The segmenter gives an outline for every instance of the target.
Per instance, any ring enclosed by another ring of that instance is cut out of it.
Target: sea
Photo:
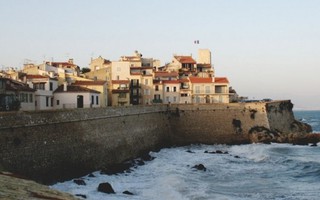
[[[54,184],[51,188],[70,193],[81,199],[99,200],[103,199],[118,200],[127,200],[131,199],[142,200],[209,200],[213,199],[222,200],[268,200],[272,199],[279,200],[320,200],[320,143],[316,146],[303,146],[288,144],[272,144],[226,145],[194,145],[179,147],[165,148],[157,152],[149,152],[154,159],[150,161],[146,161],[144,165],[132,168],[131,172],[112,175],[103,174],[99,171],[79,178],[84,180],[86,185],[78,185],[72,180]],[[294,111],[295,118],[311,125],[315,134],[320,133],[320,111]],[[107,182],[111,184],[116,194],[107,194],[97,191],[98,184]],[[130,191],[133,195],[122,194],[124,191]],[[203,165],[202,170],[194,167]]]

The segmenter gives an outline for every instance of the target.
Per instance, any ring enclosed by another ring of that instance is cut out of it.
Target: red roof
[[[38,74],[27,74],[26,77],[28,79],[34,79],[45,78],[49,78],[47,76],[43,76]]]
[[[225,77],[215,77],[215,83],[229,83],[228,79]]]
[[[103,85],[107,82],[105,81],[76,81],[76,82],[72,84],[74,85]]]
[[[131,82],[128,80],[112,80],[112,84],[128,84]]]
[[[189,77],[191,83],[213,83],[212,78],[211,77],[207,78],[197,77]]]
[[[155,71],[155,76],[158,77],[177,77],[178,76],[178,72],[173,72],[161,71],[157,71],[156,73]]]
[[[101,93],[95,90],[89,89],[84,87],[72,85],[68,85],[67,87],[67,91],[64,91],[64,85],[60,85],[54,92],[55,93]]]
[[[196,64],[196,61],[190,56],[174,56],[175,60],[176,59],[181,63],[187,63]]]
[[[180,84],[180,81],[178,80],[163,80],[163,82],[162,80],[163,84]]]

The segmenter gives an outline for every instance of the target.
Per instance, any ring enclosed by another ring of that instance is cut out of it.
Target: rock
[[[19,177],[15,175],[8,172],[0,172],[0,199],[41,199],[64,200],[76,200],[77,198],[70,194],[69,194],[52,189],[48,186],[42,185],[30,180],[18,178]]]
[[[190,151],[192,150],[187,150],[186,152],[190,153],[194,153],[196,152]]]
[[[138,159],[134,161],[136,162],[135,163],[140,166],[144,165],[145,163],[143,160],[139,159]]]
[[[238,156],[234,156],[234,158],[241,158]]]
[[[104,183],[100,183],[97,190],[100,192],[106,193],[109,194],[115,194],[115,192],[112,187],[110,183],[106,182]]]
[[[82,194],[77,194],[74,196],[78,196],[81,197],[85,199],[87,198],[87,196]]]
[[[131,195],[135,195],[133,193],[126,190],[126,191],[123,192],[123,194]]]
[[[91,173],[87,176],[90,177],[95,177],[95,175]]]
[[[216,153],[218,154],[222,154],[224,153],[220,150],[216,150],[215,154]]]
[[[85,181],[81,179],[75,179],[72,181],[78,185],[86,185]]]
[[[202,164],[199,164],[192,167],[193,168],[194,168],[198,170],[201,170],[206,171],[206,167]]]
[[[151,161],[156,158],[149,155],[151,154],[147,153],[146,153],[142,155],[141,158],[143,161]]]

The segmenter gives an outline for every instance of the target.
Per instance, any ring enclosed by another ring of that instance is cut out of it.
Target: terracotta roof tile
[[[27,74],[26,77],[28,79],[35,79],[46,78],[50,78],[47,76],[45,76],[37,74]]]
[[[54,92],[55,93],[99,93],[97,94],[101,93],[95,90],[89,89],[84,87],[72,85],[68,85],[67,87],[67,91],[64,91],[64,85],[60,85]]]
[[[190,56],[174,56],[176,60],[177,59],[180,63],[187,63],[196,64],[196,61]]]
[[[215,77],[215,83],[229,83],[228,79],[226,78],[228,77]]]
[[[86,85],[102,85],[106,84],[106,81],[77,81],[71,85],[79,85],[77,86]]]
[[[128,80],[112,80],[112,84],[128,84],[131,82]]]

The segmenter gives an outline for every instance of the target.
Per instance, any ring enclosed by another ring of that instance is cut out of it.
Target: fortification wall
[[[0,148],[0,164],[4,169],[21,174],[41,182],[47,182],[51,180],[63,179],[84,174],[94,170],[100,169],[107,164],[121,162],[125,160],[133,158],[144,151],[149,151],[159,147],[166,143],[167,135],[170,132],[167,117],[164,113],[166,106],[159,106],[155,107],[136,107],[120,108],[98,109],[86,109],[59,111],[55,112],[21,113],[14,113],[3,115],[1,121],[8,121],[1,125]],[[13,121],[16,117],[19,121]]]
[[[267,103],[245,103],[198,105],[175,105],[139,106],[93,109],[82,109],[36,112],[21,112],[5,113],[0,115],[0,168],[24,175],[41,182],[69,178],[82,175],[89,172],[103,168],[106,164],[117,163],[136,157],[142,152],[153,150],[168,145],[181,145],[193,143],[220,144],[241,144],[250,142],[248,134],[252,128],[259,126],[284,132],[290,131],[290,124],[293,118],[292,105],[290,101]]]

